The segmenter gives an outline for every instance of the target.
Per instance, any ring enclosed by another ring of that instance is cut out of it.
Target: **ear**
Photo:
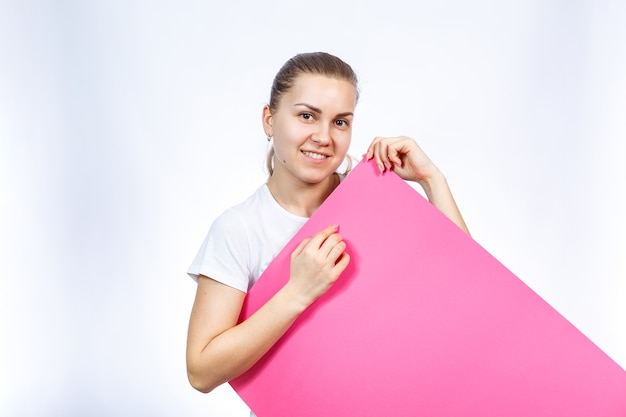
[[[270,109],[269,105],[265,105],[263,108],[262,114],[262,118],[263,128],[267,136],[269,137],[273,136],[273,129],[272,124],[273,120],[273,116]]]

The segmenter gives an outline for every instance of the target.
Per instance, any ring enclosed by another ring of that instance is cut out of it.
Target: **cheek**
[[[281,142],[287,145],[293,145],[299,143],[306,138],[308,133],[306,125],[294,123],[282,123],[276,133],[274,138],[278,137]]]
[[[347,153],[351,143],[351,132],[342,132],[342,133],[339,137],[336,143],[337,149],[339,151],[343,153]]]
[[[291,126],[285,126],[275,133],[273,144],[275,155],[282,164],[287,163],[287,160],[293,157],[294,153],[298,151],[299,145],[301,141],[299,140],[300,136],[298,130]]]

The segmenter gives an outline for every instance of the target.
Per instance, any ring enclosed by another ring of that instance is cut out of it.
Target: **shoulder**
[[[227,209],[214,220],[209,232],[213,237],[240,247],[252,246],[262,244],[264,240],[272,237],[275,233],[276,229],[280,230],[291,229],[294,220],[301,225],[301,221],[278,205],[265,184],[264,184],[245,200],[238,204]]]
[[[250,266],[253,262],[254,252],[251,248],[254,243],[252,237],[255,236],[253,216],[259,203],[259,188],[252,195],[242,202],[227,209],[214,219],[204,240],[187,273],[197,280],[200,274],[210,277],[215,280],[246,292],[249,286]]]
[[[261,212],[266,210],[268,195],[265,185],[262,185],[251,195],[243,201],[235,205],[230,207],[220,214],[213,222],[212,228],[241,229],[247,223]]]

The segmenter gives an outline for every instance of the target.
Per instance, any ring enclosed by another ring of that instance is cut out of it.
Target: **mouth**
[[[328,158],[329,158],[329,155],[326,155],[310,151],[308,151],[302,150],[301,152],[306,156],[312,158],[312,159],[321,160]]]

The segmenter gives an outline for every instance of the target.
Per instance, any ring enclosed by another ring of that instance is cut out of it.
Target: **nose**
[[[326,126],[322,125],[317,129],[316,130],[311,136],[312,141],[320,146],[327,146],[330,142],[330,129]]]

